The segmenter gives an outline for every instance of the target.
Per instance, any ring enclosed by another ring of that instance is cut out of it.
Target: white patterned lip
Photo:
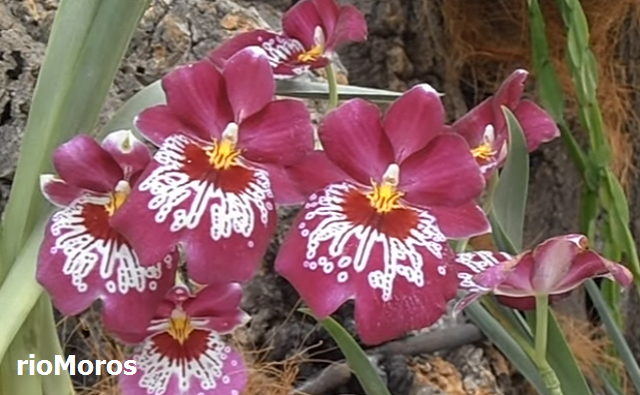
[[[425,283],[425,257],[431,257],[442,261],[445,237],[437,226],[435,217],[425,211],[407,207],[400,208],[391,213],[377,213],[364,193],[349,183],[332,184],[322,192],[311,196],[305,206],[303,220],[299,223],[297,231],[307,244],[304,267],[311,271],[320,271],[336,277],[337,282],[342,283],[349,281],[352,275],[365,275],[371,288],[381,290],[383,301],[392,299],[395,279],[399,276],[415,286],[423,287]],[[442,263],[436,271],[441,276],[447,275],[447,267]],[[373,269],[371,264],[382,260],[382,269]],[[394,215],[394,221],[385,220],[387,215]]]

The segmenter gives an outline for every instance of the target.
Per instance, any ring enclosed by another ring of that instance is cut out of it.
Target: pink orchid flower
[[[210,395],[240,395],[247,383],[247,369],[241,356],[221,337],[247,321],[247,315],[238,308],[241,297],[241,287],[235,283],[226,285],[206,286],[193,295],[185,285],[178,285],[173,288],[159,308],[147,331],[147,336],[136,348],[130,358],[136,362],[136,372],[132,375],[120,375],[119,380],[123,395],[189,395],[193,394]]]
[[[319,127],[319,137],[325,150],[315,152],[293,169],[302,186],[313,191],[279,251],[276,263],[276,270],[291,282],[314,313],[324,319],[350,298],[355,298],[356,306],[355,316],[359,334],[364,342],[373,344],[392,339],[410,330],[426,327],[441,317],[448,301],[455,296],[457,288],[456,273],[450,266],[455,256],[447,243],[447,237],[467,237],[488,232],[489,225],[485,215],[474,201],[484,190],[484,180],[463,138],[457,135],[444,133],[444,110],[437,92],[427,84],[414,87],[393,103],[383,118],[377,106],[359,99],[350,100],[326,115]]]
[[[146,328],[159,303],[173,284],[175,271],[178,265],[178,254],[169,250],[148,267],[141,266],[136,252],[122,235],[111,227],[110,220],[127,199],[131,188],[152,157],[145,145],[136,139],[130,131],[123,130],[112,133],[105,138],[101,145],[88,135],[79,135],[55,150],[53,157],[54,166],[59,176],[45,175],[41,176],[41,188],[46,198],[60,209],[54,213],[48,225],[38,258],[37,279],[50,294],[55,305],[64,315],[76,315],[86,309],[96,300],[102,300],[104,326],[113,331],[129,328],[134,331]]]
[[[503,105],[512,111],[520,123],[525,136],[529,152],[536,150],[541,144],[550,141],[559,136],[559,131],[553,119],[541,108],[531,101],[522,99],[525,81],[528,75],[527,70],[517,69],[502,84],[494,96],[489,97],[450,126],[452,130],[466,139],[483,173],[488,178],[494,173],[496,169],[504,165],[508,152],[508,127],[502,109]]]
[[[626,267],[608,260],[597,253],[589,249],[587,237],[579,234],[571,234],[548,239],[533,249],[513,257],[505,253],[496,253],[489,251],[478,251],[458,254],[455,265],[460,282],[460,288],[469,292],[463,299],[457,308],[462,309],[485,294],[494,293],[502,303],[510,307],[525,310],[535,308],[535,295],[548,295],[552,303],[569,295],[569,293],[590,278],[603,277],[616,281],[625,287],[631,285],[632,275]]]
[[[221,66],[235,53],[248,46],[258,46],[265,50],[273,67],[276,78],[285,78],[295,76],[310,70],[326,66],[330,62],[329,58],[336,47],[343,43],[365,41],[367,36],[367,26],[363,15],[354,7],[350,5],[339,5],[336,0],[302,0],[296,4],[284,14],[282,21],[283,33],[279,34],[264,30],[255,30],[241,34],[227,41],[211,52],[210,59],[215,63]]]
[[[210,62],[203,61],[176,69],[162,80],[168,103],[150,108],[141,113],[136,121],[137,126],[149,140],[160,147],[128,200],[114,218],[113,223],[127,238],[136,249],[143,264],[152,263],[179,244],[184,248],[190,278],[199,283],[226,282],[243,282],[252,276],[266,250],[275,226],[275,204],[303,201],[290,183],[283,167],[297,161],[313,148],[313,129],[308,111],[303,102],[295,100],[274,100],[275,85],[271,69],[263,51],[256,47],[243,49],[232,57],[221,72]]]

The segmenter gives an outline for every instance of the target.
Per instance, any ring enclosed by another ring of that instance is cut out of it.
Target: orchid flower
[[[455,257],[447,242],[447,237],[467,237],[488,232],[489,225],[485,215],[474,201],[484,190],[484,180],[463,138],[454,134],[444,133],[444,110],[438,93],[428,85],[422,84],[411,89],[394,102],[383,117],[375,105],[359,99],[350,100],[326,115],[319,127],[319,134],[324,150],[315,152],[293,169],[303,188],[313,191],[282,245],[276,260],[276,270],[291,282],[314,313],[324,319],[350,298],[355,298],[355,315],[358,331],[363,341],[372,344],[392,339],[410,330],[426,327],[440,318],[445,311],[447,302],[455,296],[457,288],[456,274],[450,265]]]
[[[253,275],[267,247],[275,227],[275,204],[303,201],[290,183],[283,167],[297,161],[313,148],[313,129],[308,111],[303,102],[295,100],[273,100],[275,89],[272,71],[263,50],[251,46],[232,56],[221,72],[207,60],[176,69],[161,81],[167,97],[167,104],[148,108],[136,118],[136,125],[149,140],[160,147],[127,201],[114,218],[114,226],[127,237],[138,253],[143,264],[149,264],[179,245],[184,249],[189,275],[197,283],[228,282],[244,282]]]
[[[502,84],[494,96],[489,97],[450,126],[452,131],[461,135],[466,139],[483,173],[488,179],[496,169],[504,165],[508,152],[508,129],[502,109],[503,105],[512,111],[523,129],[529,152],[536,150],[541,144],[549,141],[559,136],[559,131],[553,119],[542,109],[531,101],[521,99],[524,88],[524,83],[528,75],[527,70],[517,69]]]
[[[136,348],[130,359],[136,360],[136,373],[132,375],[119,375],[120,383],[123,395],[239,395],[243,390],[247,382],[247,370],[242,358],[220,335],[230,332],[238,326],[245,323],[248,317],[238,308],[241,297],[241,287],[237,284],[215,285],[206,286],[194,294],[182,283],[174,287],[160,306],[147,331],[147,336]]]
[[[302,0],[296,4],[284,14],[282,21],[283,33],[279,34],[264,30],[256,30],[243,33],[227,41],[213,51],[210,55],[212,61],[221,66],[235,53],[248,46],[259,46],[266,51],[276,78],[285,78],[295,76],[312,69],[324,67],[330,62],[329,58],[336,47],[343,43],[363,41],[367,38],[367,27],[363,15],[354,7],[350,5],[339,5],[336,0]]]
[[[533,249],[513,257],[505,253],[486,251],[469,252],[458,254],[455,265],[457,270],[461,288],[469,292],[458,305],[460,310],[485,294],[492,293],[496,295],[502,304],[518,309],[526,310],[535,308],[535,296],[548,295],[552,302],[562,299],[589,278],[604,277],[616,281],[626,288],[631,284],[632,275],[626,267],[608,260],[597,253],[589,249],[587,237],[579,234],[571,234],[548,239]]]
[[[79,135],[55,150],[53,157],[54,166],[59,176],[45,175],[41,176],[41,188],[46,198],[60,209],[54,213],[48,225],[38,258],[37,279],[50,294],[55,305],[64,315],[75,315],[86,309],[96,300],[102,300],[104,325],[110,330],[120,330],[126,327],[134,331],[144,330],[165,294],[173,284],[178,258],[176,253],[168,250],[148,267],[141,266],[136,252],[122,235],[110,226],[110,222],[113,216],[127,199],[131,188],[151,158],[149,150],[126,129],[108,134],[101,145],[88,135]]]

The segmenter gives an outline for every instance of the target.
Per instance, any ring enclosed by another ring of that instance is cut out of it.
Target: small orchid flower
[[[54,213],[47,226],[44,240],[38,258],[37,279],[50,294],[56,307],[65,315],[76,315],[86,309],[96,300],[102,300],[104,325],[107,329],[116,331],[126,327],[133,331],[145,329],[157,307],[173,284],[178,258],[176,252],[168,251],[149,267],[140,266],[137,253],[120,233],[112,228],[110,222],[113,216],[127,199],[132,186],[151,159],[148,149],[126,129],[108,134],[101,145],[88,135],[79,135],[55,150],[53,157],[54,166],[59,176],[45,175],[41,176],[41,187],[46,198],[60,209]]]
[[[302,0],[296,4],[284,14],[282,21],[283,33],[279,34],[263,30],[255,30],[241,34],[225,42],[211,53],[210,57],[213,62],[221,66],[235,53],[248,46],[259,46],[266,51],[275,74],[276,78],[285,78],[295,76],[312,69],[324,67],[330,62],[329,58],[336,47],[343,43],[363,41],[367,38],[367,26],[363,15],[354,7],[350,5],[339,5],[336,0]]]
[[[560,300],[589,278],[604,277],[616,281],[626,288],[631,284],[632,275],[628,269],[621,265],[610,261],[588,248],[588,238],[578,233],[550,238],[533,249],[513,257],[505,253],[496,253],[489,251],[469,252],[458,254],[455,265],[457,270],[461,288],[469,292],[458,305],[460,310],[485,294],[492,293],[496,295],[502,304],[518,309],[526,310],[535,308],[535,296],[549,295],[551,302]]]
[[[503,165],[506,159],[508,151],[508,127],[502,109],[503,105],[512,111],[518,120],[524,133],[529,152],[536,150],[541,144],[549,141],[559,136],[559,131],[553,119],[542,109],[531,101],[521,99],[524,88],[524,83],[528,75],[527,70],[517,69],[502,84],[494,96],[489,97],[450,126],[453,131],[463,136],[467,141],[483,173],[488,179],[495,170]]]
[[[326,115],[319,127],[319,134],[324,150],[315,152],[293,169],[303,188],[313,191],[282,246],[276,260],[276,270],[291,282],[314,313],[321,318],[328,316],[349,298],[356,298],[355,317],[359,334],[364,342],[373,344],[392,339],[408,331],[428,326],[442,316],[448,301],[455,296],[457,288],[456,273],[450,266],[455,256],[447,243],[447,237],[467,237],[488,232],[489,225],[485,215],[474,201],[483,191],[484,180],[463,138],[443,132],[444,111],[438,93],[425,83],[412,88],[392,104],[382,119],[379,107],[359,99],[350,100]]]
[[[200,283],[245,281],[253,275],[275,228],[275,204],[299,202],[304,199],[292,186],[284,169],[313,149],[313,129],[308,110],[302,102],[295,100],[273,100],[275,88],[272,72],[264,52],[255,46],[243,50],[232,57],[220,73],[211,62],[203,61],[176,69],[161,81],[168,103],[150,108],[139,114],[135,124],[149,140],[160,147],[127,202],[113,219],[114,226],[123,233],[136,249],[143,265],[151,263],[179,244],[184,248],[190,278]]]
[[[147,337],[138,345],[130,358],[136,362],[136,373],[132,375],[120,375],[120,385],[124,395],[239,395],[247,384],[247,370],[242,358],[220,335],[232,332],[237,326],[246,323],[248,316],[238,308],[241,297],[241,287],[237,284],[214,285],[207,286],[193,294],[185,285],[179,284],[174,287],[160,306],[147,331]]]

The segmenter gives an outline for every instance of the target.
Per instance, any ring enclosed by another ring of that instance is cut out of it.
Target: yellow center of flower
[[[317,43],[314,47],[307,51],[298,55],[298,61],[303,62],[311,62],[315,61],[321,57],[323,55],[324,51],[323,45]]]
[[[130,187],[128,181],[120,181],[116,187],[114,192],[109,194],[110,201],[104,206],[109,216],[113,216],[118,209],[123,205],[127,198],[130,192]]]
[[[484,143],[477,147],[471,150],[472,154],[476,159],[487,160],[491,159],[495,154],[495,152],[492,148],[491,144],[487,142],[484,142]]]
[[[191,323],[190,319],[184,311],[175,309],[172,313],[171,317],[169,320],[169,327],[168,332],[170,336],[181,344],[183,344],[188,339],[189,335],[193,332],[194,328]]]
[[[241,150],[237,149],[236,147],[238,132],[238,126],[234,123],[230,123],[222,134],[222,137],[220,141],[215,140],[212,148],[207,151],[207,156],[211,165],[218,170],[224,170],[236,164],[238,158],[241,154]]]
[[[400,207],[399,199],[405,194],[397,190],[397,186],[399,181],[399,168],[397,164],[391,164],[388,168],[383,177],[383,181],[379,184],[374,181],[372,181],[373,191],[367,194],[367,198],[369,199],[371,205],[378,213],[386,213]]]
[[[314,30],[314,46],[309,50],[305,52],[298,55],[298,62],[312,62],[317,60],[322,57],[325,51],[325,35],[323,30],[321,26],[316,26]]]

